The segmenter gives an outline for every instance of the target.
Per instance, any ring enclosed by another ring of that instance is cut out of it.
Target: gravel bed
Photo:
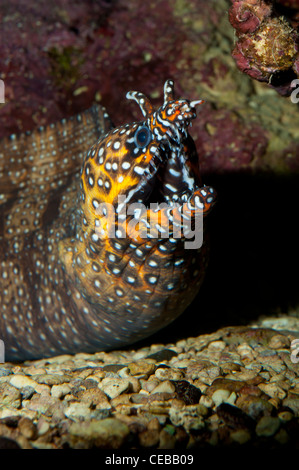
[[[48,449],[73,448],[137,449],[195,449],[207,446],[249,446],[273,447],[289,445],[299,447],[299,365],[290,344],[299,336],[296,329],[282,331],[258,326],[254,327],[227,327],[210,334],[179,341],[175,344],[155,344],[144,348],[87,354],[67,355],[16,364],[10,363],[0,364],[0,448]]]

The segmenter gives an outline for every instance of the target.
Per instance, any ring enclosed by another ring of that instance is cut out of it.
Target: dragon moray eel
[[[164,103],[156,112],[148,98],[140,92],[128,92],[127,98],[137,100],[144,117],[143,121],[113,128],[105,109],[97,105],[76,116],[33,131],[3,139],[0,144],[0,188],[1,214],[0,273],[1,291],[0,339],[4,340],[6,359],[14,361],[81,352],[91,352],[124,346],[146,337],[168,324],[182,313],[198,293],[207,265],[208,244],[205,237],[203,245],[196,249],[185,249],[186,237],[175,237],[175,229],[183,227],[185,221],[194,223],[196,216],[207,214],[215,200],[215,193],[211,187],[201,186],[198,161],[195,145],[187,130],[196,115],[195,107],[202,102],[174,98],[173,81],[167,80],[164,86]],[[131,205],[135,211],[123,213],[123,208]],[[111,230],[117,214],[117,220],[113,234]],[[149,225],[155,229],[153,233],[148,231]],[[139,208],[141,202],[146,212]]]

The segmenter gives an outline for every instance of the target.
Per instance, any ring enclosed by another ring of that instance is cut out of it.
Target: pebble
[[[19,389],[30,386],[31,387],[35,390],[38,383],[31,378],[24,375],[14,374],[10,380],[10,384]]]
[[[247,395],[242,395],[236,400],[236,405],[252,418],[258,420],[262,416],[271,416],[274,408],[272,404],[267,400],[260,397]]]
[[[129,380],[118,378],[120,379],[108,378],[104,378],[100,384],[99,382],[99,387],[108,397],[113,398],[114,398],[121,394],[125,392],[130,388],[130,384]]]
[[[131,375],[135,376],[136,375],[142,375],[149,376],[154,373],[155,369],[155,364],[146,362],[147,361],[140,360],[137,362],[132,362],[128,364],[128,367],[130,371]]]
[[[279,398],[277,399],[282,400],[286,397],[287,393],[280,387],[274,382],[275,383],[262,383],[257,386],[265,393],[272,398]]]
[[[290,341],[288,337],[287,336],[278,334],[279,335],[274,335],[270,340],[268,344],[269,347],[275,349],[283,349],[287,348],[287,350],[290,346]]]
[[[212,397],[211,397],[216,407],[220,405],[222,403],[226,401],[231,394],[231,393],[229,390],[219,389],[212,394]]]
[[[173,368],[165,368],[159,367],[155,372],[155,376],[160,380],[172,380],[176,381],[181,380],[184,376],[183,372],[181,370]]]
[[[179,354],[173,350],[169,349],[164,349],[162,350],[157,352],[149,355],[149,356],[146,357],[153,360],[157,363],[165,361],[170,361],[172,358],[177,356]]]
[[[170,394],[174,393],[176,389],[174,384],[172,383],[168,380],[164,380],[164,381],[160,383],[153,389],[151,393],[156,394],[154,393],[159,393],[163,392],[170,393]]]
[[[0,401],[1,407],[5,406],[9,406],[13,408],[19,408],[21,404],[21,392],[11,385],[7,383],[3,383],[1,384],[0,385]]]
[[[291,362],[289,346],[293,338],[291,333],[273,332],[265,328],[227,327],[212,334],[182,340],[175,344],[155,345],[137,350],[125,350],[88,354],[68,355],[36,361],[27,361],[23,364],[6,364],[0,367],[0,436],[11,438],[23,448],[108,448],[115,449],[122,446],[153,449],[185,449],[205,445],[246,445],[252,438],[255,445],[263,445],[265,440],[281,444],[288,443],[299,431],[299,367]],[[4,428],[8,433],[3,435]]]
[[[65,383],[66,384],[57,385],[53,385],[51,389],[51,394],[52,396],[60,399],[61,398],[68,394],[71,390],[71,386],[69,384]]]
[[[160,440],[160,433],[156,430],[147,429],[147,430],[140,433],[138,437],[139,438],[139,442],[142,447],[147,448],[157,446]]]
[[[246,443],[251,440],[251,435],[249,431],[241,429],[230,433],[230,437],[233,438],[231,439],[241,445]]]
[[[254,425],[254,420],[240,409],[236,406],[226,403],[221,403],[216,410],[218,416],[230,427],[234,429],[246,428],[251,429]]]
[[[233,392],[239,393],[242,388],[246,385],[246,382],[242,381],[229,379],[225,378],[217,378],[217,379],[213,381],[212,385],[207,390],[207,395],[211,397],[215,390],[221,389],[224,390],[228,390],[229,392]]]
[[[43,414],[46,416],[53,414],[50,410],[50,409],[59,403],[59,400],[53,397],[46,395],[34,394],[31,400],[23,400],[22,405],[29,410],[33,411],[37,411],[38,413]]]
[[[191,406],[186,409],[181,410],[172,407],[169,412],[169,417],[171,421],[174,426],[184,426],[187,432],[194,431],[198,431],[204,428],[205,424],[203,418],[198,412],[197,406]]]
[[[55,385],[63,384],[68,382],[72,379],[71,378],[70,376],[63,375],[43,374],[40,374],[36,375],[32,375],[32,379],[38,383],[40,384],[44,384],[52,386]]]
[[[146,380],[140,379],[140,382],[143,390],[149,392],[149,394],[153,390],[158,386],[160,382],[159,380],[155,378],[154,379],[150,378],[152,379]]]
[[[207,349],[211,351],[211,352],[216,351],[223,351],[226,347],[226,343],[223,341],[217,340],[219,341],[213,341],[208,345]]]
[[[184,380],[179,380],[181,381],[173,381],[172,383],[174,384],[176,393],[178,398],[183,400],[186,405],[192,405],[198,403],[201,396],[201,390],[192,384]]]
[[[282,401],[282,405],[286,407],[290,408],[297,417],[299,416],[299,399],[297,394],[295,394],[289,393],[287,397]]]
[[[96,420],[92,420],[81,423],[75,423],[71,424],[68,430],[70,437],[69,439],[71,444],[73,444],[74,448],[89,448],[94,446],[105,449],[118,449],[123,445],[130,432],[129,428],[126,424],[115,418],[106,418],[108,419]]]
[[[22,417],[18,423],[18,427],[20,431],[27,439],[32,440],[37,436],[37,429],[33,422],[28,418],[26,417]]]
[[[186,373],[185,375],[187,379],[196,380],[194,379],[200,378],[200,380],[208,385],[211,385],[216,378],[222,375],[221,370],[219,366],[209,366],[202,368],[201,365],[198,368],[196,365],[192,365],[192,366],[188,368]]]
[[[67,418],[76,419],[85,418],[85,419],[90,415],[91,411],[90,407],[88,403],[75,402],[71,404],[65,409],[64,413]]]
[[[159,444],[158,448],[161,449],[174,449],[176,446],[176,440],[177,442],[176,436],[168,431],[168,429],[163,429],[160,431],[159,438]],[[169,425],[167,426],[165,426],[165,428],[169,428],[171,426]],[[173,426],[172,428],[175,430],[175,429]]]
[[[0,367],[0,377],[5,377],[10,375],[13,373],[10,370],[4,367]]]
[[[106,394],[101,390],[98,388],[91,388],[89,389],[80,391],[78,395],[77,395],[81,403],[86,403],[88,404],[90,408],[95,409],[93,408],[100,409],[109,409],[112,407],[111,406],[108,399]]]
[[[279,418],[275,417],[267,416],[265,416],[261,418],[257,424],[256,428],[256,432],[257,436],[261,436],[268,437],[273,435],[276,433],[280,426],[280,422]]]
[[[44,418],[40,418],[38,421],[37,426],[37,430],[38,436],[41,436],[45,434],[49,431],[50,427],[50,425]]]
[[[31,386],[26,386],[21,389],[22,400],[27,400],[31,399],[31,398],[35,392],[35,389]]]

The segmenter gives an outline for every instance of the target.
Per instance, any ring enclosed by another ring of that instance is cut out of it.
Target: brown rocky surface
[[[251,327],[226,327],[213,333],[181,340],[174,344],[154,344],[142,348],[87,354],[67,355],[16,364],[10,363],[0,364],[0,438],[0,447],[11,446],[29,449],[93,448],[112,449],[185,449],[191,452],[203,447],[216,446],[243,445],[267,448],[275,448],[286,445],[298,447],[299,415],[299,369],[297,353],[292,342],[298,337],[299,327],[298,320],[294,319],[292,323],[285,323],[282,329],[264,327],[263,320]],[[272,327],[277,325],[282,319],[272,319]]]

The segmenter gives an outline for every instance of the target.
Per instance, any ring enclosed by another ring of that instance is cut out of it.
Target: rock
[[[82,390],[78,395],[79,400],[83,403],[87,403],[88,404],[90,408],[95,409],[93,408],[100,409],[111,409],[111,406],[107,398],[107,395],[101,390],[97,388],[95,389]]]
[[[175,433],[175,429],[172,425],[167,425],[160,431],[159,438],[159,444],[158,448],[161,449],[174,449],[176,444],[176,438],[174,434]]]
[[[278,444],[284,445],[288,443],[289,441],[289,437],[287,431],[285,429],[281,429],[276,433],[275,438],[275,440],[280,443]]]
[[[41,436],[45,434],[49,431],[50,427],[49,423],[46,421],[44,417],[41,417],[38,421],[37,426],[37,430],[38,436]]]
[[[138,437],[139,438],[139,442],[142,447],[147,447],[145,448],[157,446],[159,442],[160,438],[160,434],[158,430],[149,430],[148,428],[148,430],[141,432]]]
[[[225,375],[230,373],[233,372],[240,371],[241,367],[240,364],[233,362],[219,361],[219,363],[223,372]]]
[[[4,367],[0,367],[0,377],[4,377],[12,374],[12,373],[8,368]]]
[[[287,397],[282,401],[282,405],[289,408],[293,411],[296,416],[299,416],[299,399],[297,394],[292,394],[294,393],[289,392]]]
[[[268,401],[260,397],[247,395],[242,395],[236,400],[236,405],[252,418],[256,420],[263,416],[271,416],[274,408],[272,404]]]
[[[209,344],[207,348],[210,351],[223,351],[226,347],[226,343],[223,341],[219,340],[217,341],[213,341],[210,343]]]
[[[32,379],[36,381],[37,383],[42,384],[51,385],[49,386],[57,385],[65,383],[70,382],[71,378],[70,376],[64,375],[44,374],[38,374],[40,375],[36,375],[32,376]]]
[[[254,396],[260,396],[262,395],[262,391],[261,390],[257,385],[247,384],[246,383],[239,391],[239,393],[242,397],[242,395],[249,396],[247,395]]]
[[[31,386],[27,386],[21,389],[22,400],[28,400],[32,397],[34,393],[36,393],[34,388]]]
[[[152,359],[157,363],[165,361],[170,361],[172,358],[177,356],[178,354],[178,353],[170,349],[162,349],[162,350],[152,354],[146,357],[149,359]]]
[[[278,430],[280,426],[280,422],[279,418],[275,417],[267,416],[263,416],[259,421],[256,427],[256,432],[257,436],[262,437],[260,436],[269,437],[275,434]]]
[[[286,396],[287,395],[285,391],[281,388],[274,382],[275,383],[262,383],[257,386],[265,393],[272,398],[278,398],[279,400],[283,400]]]
[[[140,391],[141,387],[140,381],[138,378],[134,377],[132,377],[128,368],[126,367],[124,368],[122,368],[119,372],[119,377],[127,379],[130,383],[130,387],[132,391],[132,392],[137,393]]]
[[[231,393],[229,390],[217,389],[212,395],[212,397],[211,397],[216,407],[227,400]]]
[[[51,407],[60,404],[60,401],[56,398],[49,396],[51,395],[46,395],[34,394],[31,400],[27,400],[23,402],[23,406],[29,410],[35,411],[39,413],[41,413],[47,416],[51,416],[52,412],[50,411]]]
[[[29,386],[30,386],[36,390],[37,382],[32,379],[31,378],[24,375],[16,374],[12,376],[12,377],[10,380],[10,384],[19,389]]]
[[[70,441],[74,446],[76,448],[88,448],[93,447],[109,449],[118,449],[124,444],[130,432],[129,427],[118,419],[112,418],[99,420],[92,420],[81,423],[72,423],[69,428]]]
[[[214,380],[218,377],[222,375],[221,367],[212,365],[207,367],[201,368],[201,364],[198,369],[195,365],[194,365],[187,369],[186,375],[186,378],[194,380],[200,378],[201,381],[209,385],[211,385]]]
[[[202,417],[198,412],[197,406],[190,406],[183,409],[178,409],[171,407],[169,411],[169,417],[171,421],[174,426],[183,426],[187,432],[192,431],[198,431],[202,429],[206,426]]]
[[[5,406],[9,406],[15,408],[19,408],[21,403],[21,392],[11,385],[7,383],[3,383],[1,384],[0,385],[0,402],[2,407]]]
[[[47,373],[46,368],[38,367],[37,367],[33,365],[32,366],[28,366],[26,369],[26,373],[27,377],[28,375],[32,376],[36,375],[42,375]]]
[[[56,398],[61,398],[68,394],[71,390],[71,386],[69,384],[65,383],[66,384],[57,385],[53,385],[51,389],[51,395]]]
[[[138,360],[140,361],[128,363],[128,368],[129,368],[131,375],[135,376],[136,375],[142,375],[149,376],[154,373],[156,368],[155,364],[147,362],[148,361]]]
[[[171,380],[176,381],[180,380],[185,377],[184,376],[183,372],[181,370],[173,368],[167,368],[159,367],[155,372],[155,376],[160,380]]]
[[[110,398],[114,398],[121,394],[125,392],[130,388],[130,384],[129,380],[120,378],[118,379],[110,378],[106,378],[102,380],[102,382],[97,386]]]
[[[123,364],[109,364],[102,367],[101,370],[107,372],[112,372],[117,373],[117,372],[125,367]]]
[[[245,428],[250,430],[254,427],[255,423],[253,419],[236,406],[226,403],[222,403],[217,407],[216,411],[218,416],[230,427],[234,429],[239,429]]]
[[[254,360],[255,355],[253,350],[249,345],[248,343],[243,343],[236,347],[237,352],[239,353],[243,363],[255,361]]]
[[[202,395],[200,399],[199,405],[200,404],[201,404],[207,408],[212,408],[214,405],[214,403],[212,399],[211,398],[204,395]]]
[[[175,394],[174,393],[164,392],[156,392],[158,393],[153,393],[148,396],[148,402],[165,402],[174,398],[175,396]]]
[[[177,395],[178,398],[183,400],[186,405],[192,405],[198,403],[202,394],[199,388],[196,387],[188,382],[184,380],[180,381],[173,381],[173,383],[175,387],[175,391]]]
[[[149,394],[139,393],[135,393],[137,394],[131,394],[130,399],[131,403],[137,404],[148,403],[149,399]]]
[[[269,347],[275,349],[288,349],[290,345],[290,341],[288,337],[284,335],[278,334],[276,335],[274,335],[270,340],[268,344]]]
[[[150,378],[149,380],[145,380],[141,379],[140,380],[142,387],[142,389],[150,393],[152,392],[157,385],[159,385],[160,381],[159,380],[154,378],[155,379]]]
[[[282,412],[278,413],[278,416],[281,421],[286,422],[290,421],[294,417],[293,413],[292,413],[289,411],[280,411]]]
[[[246,385],[246,382],[242,381],[223,378],[217,378],[217,379],[213,381],[212,385],[207,390],[207,394],[208,396],[212,396],[215,390],[220,390],[218,389],[227,390],[230,392],[234,392],[233,391],[237,393]]]
[[[91,409],[88,403],[73,402],[65,409],[64,413],[67,418],[75,419],[79,419],[81,418],[87,421],[90,417],[91,411]]]
[[[244,444],[248,442],[251,438],[251,435],[249,431],[243,429],[239,429],[239,430],[231,432],[230,435],[231,439],[239,444]]]
[[[50,387],[44,384],[40,384],[38,383],[34,380],[24,375],[16,374],[17,375],[13,375],[9,382],[10,382],[10,384],[19,389],[24,389],[22,388],[30,387],[32,388],[38,393],[50,394]]]
[[[172,383],[168,380],[165,380],[159,384],[153,389],[151,393],[153,394],[157,393],[166,392],[172,394],[174,393],[176,389],[174,384]]]
[[[33,422],[29,418],[25,417],[22,417],[19,422],[18,425],[18,427],[20,431],[26,438],[30,440],[34,440],[37,436],[37,429]]]

